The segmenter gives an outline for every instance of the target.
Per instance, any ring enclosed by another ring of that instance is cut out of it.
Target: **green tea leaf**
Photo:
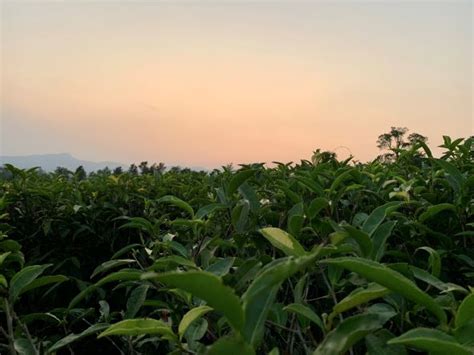
[[[324,191],[320,184],[314,180],[308,177],[302,176],[295,176],[294,178],[301,184],[306,187],[311,191],[315,193],[320,196],[324,195]]]
[[[191,324],[198,319],[208,312],[212,310],[212,308],[208,306],[199,306],[188,311],[182,318],[178,328],[178,331],[180,339],[183,337],[186,331]]]
[[[207,355],[255,355],[255,352],[253,348],[242,340],[235,337],[223,337],[216,341],[208,350]]]
[[[243,170],[238,172],[234,175],[229,183],[227,191],[227,195],[230,196],[235,192],[236,192],[240,185],[241,185],[247,180],[256,174],[256,170],[250,170]]]
[[[362,256],[367,257],[369,256],[372,250],[373,246],[372,241],[367,233],[349,225],[346,225],[342,227],[347,233],[349,237],[355,240],[359,246],[360,249],[362,253]]]
[[[96,267],[92,274],[90,278],[94,278],[95,276],[99,274],[107,271],[114,268],[136,262],[134,259],[116,259],[114,260],[110,260],[103,263]]]
[[[76,341],[88,336],[96,333],[105,329],[109,327],[109,324],[102,323],[98,323],[91,326],[80,333],[76,334],[72,333],[61,339],[55,343],[48,349],[48,353],[53,353],[66,346]]]
[[[153,225],[150,221],[145,218],[141,217],[123,217],[119,219],[125,219],[130,221],[120,226],[119,229],[129,228],[134,229],[142,230],[152,234],[154,229]]]
[[[132,243],[122,248],[115,253],[110,259],[115,259],[127,253],[135,248],[141,248],[145,247],[141,244],[137,243]]]
[[[465,179],[464,178],[461,172],[452,164],[451,163],[444,160],[438,159],[433,159],[434,163],[440,166],[444,171],[447,175],[449,184],[450,184],[454,191],[459,191],[463,185]]]
[[[442,203],[433,206],[429,206],[426,211],[421,214],[418,219],[420,222],[424,222],[429,219],[432,218],[438,214],[443,211],[449,210],[455,212],[456,212],[456,208],[453,204],[447,203]]]
[[[20,295],[33,289],[37,288],[54,283],[61,283],[69,280],[69,278],[65,276],[61,275],[49,275],[51,276],[46,276],[40,277],[31,282],[28,286],[25,287],[21,290]]]
[[[317,216],[320,211],[329,206],[329,202],[326,198],[320,197],[316,197],[318,198],[313,199],[310,204],[307,211],[308,217],[308,218],[312,220],[313,219]]]
[[[205,271],[208,272],[212,273],[217,276],[221,277],[227,275],[229,272],[233,264],[234,264],[235,258],[231,257],[232,258],[227,258],[221,259],[207,267]]]
[[[72,299],[68,306],[68,309],[71,309],[87,296],[94,291],[99,287],[111,282],[116,281],[126,281],[139,280],[143,272],[136,270],[132,270],[128,269],[126,270],[122,270],[108,275],[100,280],[95,284],[89,286],[83,290],[77,295]]]
[[[245,182],[239,186],[238,191],[244,199],[245,199],[249,202],[250,210],[254,212],[258,211],[260,207],[260,204],[256,191],[247,181]]]
[[[295,236],[298,237],[300,233],[302,227],[304,223],[304,212],[303,203],[301,202],[296,204],[288,211],[288,230],[290,234]]]
[[[186,272],[172,272],[147,276],[145,277],[155,279],[169,286],[182,289],[207,302],[209,306],[224,314],[231,325],[238,331],[242,328],[244,321],[243,311],[240,302],[233,289],[223,284],[220,278],[210,273],[202,271],[190,271]]]
[[[286,255],[291,256],[302,256],[306,254],[306,252],[299,242],[293,237],[289,234],[278,228],[268,227],[260,229],[260,233],[276,248],[282,250]]]
[[[25,338],[15,338],[14,343],[14,347],[17,355],[37,355],[38,353],[33,344],[31,341]]]
[[[283,308],[286,311],[298,314],[308,319],[314,323],[325,333],[325,329],[323,323],[321,319],[312,309],[307,306],[306,306],[302,304],[294,303],[288,305]]]
[[[152,266],[147,269],[152,270],[156,270],[172,266],[176,267],[177,266],[186,266],[192,268],[197,268],[196,264],[193,261],[180,256],[175,255],[171,255],[169,256],[161,257],[155,260],[155,262]]]
[[[454,292],[454,291],[466,294],[469,292],[463,287],[453,283],[447,283],[443,282],[428,272],[422,269],[410,265],[409,268],[410,271],[415,278],[424,282],[436,288],[444,293],[449,292]]]
[[[254,294],[252,298],[244,303],[245,323],[242,332],[244,339],[255,347],[260,343],[263,337],[264,329],[264,325],[269,313],[270,309],[274,302],[277,293],[283,281],[268,286],[265,292]]]
[[[385,204],[374,209],[365,221],[361,229],[371,236],[379,226],[384,220],[389,212],[394,210],[400,206],[403,203],[399,201],[393,201]]]
[[[130,319],[136,316],[143,304],[146,299],[147,292],[150,286],[147,285],[140,285],[132,291],[127,301],[127,308],[123,318]]]
[[[395,337],[392,333],[385,329],[382,329],[372,334],[367,335],[365,339],[366,343],[367,351],[367,355],[406,355],[407,353],[404,346],[392,344],[388,346],[387,341]]]
[[[437,329],[421,328],[415,328],[407,332],[396,338],[389,340],[387,344],[401,344],[434,353],[441,354],[472,355],[472,351],[457,342],[455,338]]]
[[[61,323],[61,319],[58,318],[58,317],[51,313],[45,312],[47,313],[31,313],[20,317],[20,321],[24,323],[25,324],[36,321],[41,320],[41,321],[50,323],[57,324]]]
[[[242,334],[246,341],[256,347],[262,339],[264,323],[277,292],[282,282],[297,272],[311,265],[318,257],[321,249],[319,248],[310,254],[299,257],[287,257],[276,260],[266,265],[253,281],[247,290],[242,296],[242,300],[245,316],[245,323]]]
[[[24,268],[15,274],[10,281],[9,295],[11,303],[14,303],[23,290],[33,282],[37,277],[43,273],[45,269],[51,266],[53,264],[49,264],[45,265],[38,265],[28,266]]]
[[[474,319],[474,294],[471,294],[464,298],[464,299],[458,308],[455,319],[455,325],[457,328],[461,327],[469,321]]]
[[[216,211],[224,209],[226,209],[226,205],[219,203],[214,203],[207,205],[200,208],[196,213],[195,218],[199,219],[203,219],[203,218],[212,214]]]
[[[372,236],[373,247],[371,255],[371,259],[377,261],[381,260],[385,253],[385,249],[386,243],[392,232],[397,222],[395,221],[387,221],[378,226]]]
[[[439,277],[441,270],[441,259],[439,253],[431,247],[428,247],[424,246],[426,247],[421,247],[416,250],[423,250],[429,253],[429,262],[432,275],[436,277]]]
[[[170,195],[166,195],[157,200],[157,203],[168,203],[173,205],[185,211],[190,214],[193,219],[194,217],[194,211],[192,207],[186,202],[174,196]]]
[[[232,223],[238,233],[243,233],[247,224],[249,217],[250,206],[248,201],[246,200],[241,200],[239,204],[236,205],[232,211],[231,216],[232,214]]]
[[[329,316],[330,319],[332,319],[337,315],[360,305],[368,302],[375,299],[383,297],[389,294],[391,291],[384,287],[376,283],[371,283],[365,288],[357,288],[347,296],[337,303],[333,308],[333,312]]]
[[[346,352],[350,347],[369,334],[382,327],[385,321],[385,320],[375,314],[362,314],[347,318],[343,321],[333,330],[329,332],[317,348],[313,355],[342,354]]]
[[[135,336],[142,335],[161,335],[164,339],[171,340],[176,339],[176,336],[168,325],[160,320],[149,318],[142,319],[128,319],[114,324],[110,326],[104,331],[98,335],[98,339],[106,336],[117,335]]]
[[[200,318],[190,324],[184,335],[185,341],[186,339],[187,346],[190,350],[193,349],[203,349],[203,344],[198,343],[199,340],[202,339],[208,330],[209,324],[206,319]]]
[[[12,252],[6,252],[1,254],[0,255],[0,266],[2,265],[5,260],[11,253]]]
[[[0,274],[0,286],[5,287],[3,288],[7,288],[8,286],[8,282],[6,278],[3,274]]]
[[[424,306],[438,318],[442,324],[447,324],[447,317],[443,309],[427,294],[422,291],[411,281],[399,273],[389,268],[382,264],[372,261],[359,258],[349,257],[341,257],[339,258],[323,260],[321,262],[340,266],[358,274],[371,281],[376,282],[416,303]]]
[[[352,168],[347,169],[349,170],[344,171],[336,177],[330,187],[329,192],[329,196],[332,196],[336,190],[339,185],[345,180],[349,178],[353,175],[354,171]]]
[[[18,252],[22,248],[20,244],[16,241],[11,239],[7,239],[0,242],[0,250],[8,251],[13,252]]]
[[[456,328],[454,331],[454,335],[456,339],[459,343],[464,345],[467,346],[474,347],[474,337],[471,335],[474,334],[474,318],[472,318],[472,319],[468,321],[461,326]]]

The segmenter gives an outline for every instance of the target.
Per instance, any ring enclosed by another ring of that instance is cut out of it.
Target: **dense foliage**
[[[398,146],[395,158],[363,164],[335,160],[334,155],[317,152],[312,160],[293,165],[280,163],[269,169],[262,164],[245,165],[236,171],[228,168],[207,173],[176,169],[149,174],[100,172],[89,176],[58,171],[48,174],[6,166],[7,172],[0,186],[0,352],[13,354],[76,353],[154,354],[159,353],[257,354],[405,354],[414,350],[432,353],[473,354],[474,343],[474,275],[474,184],[473,139],[445,139],[443,156],[434,158],[423,140],[406,147]]]

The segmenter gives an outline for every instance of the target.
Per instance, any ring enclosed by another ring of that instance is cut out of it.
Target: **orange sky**
[[[128,162],[145,160],[192,166],[216,167],[230,162],[293,161],[309,157],[315,148],[332,149],[346,145],[359,160],[373,159],[378,153],[375,142],[378,135],[393,126],[406,126],[429,137],[432,144],[440,144],[442,135],[467,136],[474,133],[472,110],[472,1],[438,2],[297,2],[173,3],[165,2],[51,2],[31,3],[4,1],[2,5],[2,46],[1,155],[69,152],[82,159]]]

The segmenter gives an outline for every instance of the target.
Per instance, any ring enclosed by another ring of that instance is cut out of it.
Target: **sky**
[[[126,163],[144,161],[186,166],[218,167],[228,163],[308,160],[315,149],[332,150],[345,158],[350,151],[359,161],[371,160],[380,153],[376,145],[377,136],[395,126],[404,126],[428,137],[431,147],[441,144],[443,135],[465,137],[474,134],[473,101],[473,0],[419,1],[232,1],[43,1],[1,0],[1,70],[0,155],[20,155],[68,152],[81,159],[97,161],[110,160]]]

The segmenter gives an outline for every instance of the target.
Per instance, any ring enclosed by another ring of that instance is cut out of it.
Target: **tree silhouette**
[[[68,178],[72,175],[73,175],[72,171],[71,171],[68,169],[67,168],[58,166],[55,170],[54,173],[57,175],[62,176]]]
[[[113,175],[117,176],[122,174],[123,172],[123,170],[121,166],[116,167],[113,171]]]
[[[138,168],[140,169],[140,173],[143,175],[159,175],[163,173],[165,171],[166,167],[164,163],[155,164],[157,163],[155,163],[150,166],[148,166],[148,161],[144,161],[139,164]]]
[[[135,164],[131,164],[128,170],[128,172],[132,175],[138,175],[138,168]]]
[[[81,165],[76,169],[74,174],[77,180],[83,180],[87,178],[87,174],[83,166]]]
[[[150,172],[150,168],[148,166],[148,162],[146,161],[144,161],[140,163],[138,167],[139,167],[140,171],[140,172],[142,175],[147,174]]]
[[[398,159],[403,150],[409,149],[415,146],[416,144],[421,142],[426,143],[428,138],[418,133],[411,133],[405,141],[405,135],[409,130],[405,127],[391,127],[391,130],[378,136],[377,143],[377,147],[382,150],[385,149],[389,150],[389,153],[386,153],[378,157],[378,159],[386,161],[393,161]]]

